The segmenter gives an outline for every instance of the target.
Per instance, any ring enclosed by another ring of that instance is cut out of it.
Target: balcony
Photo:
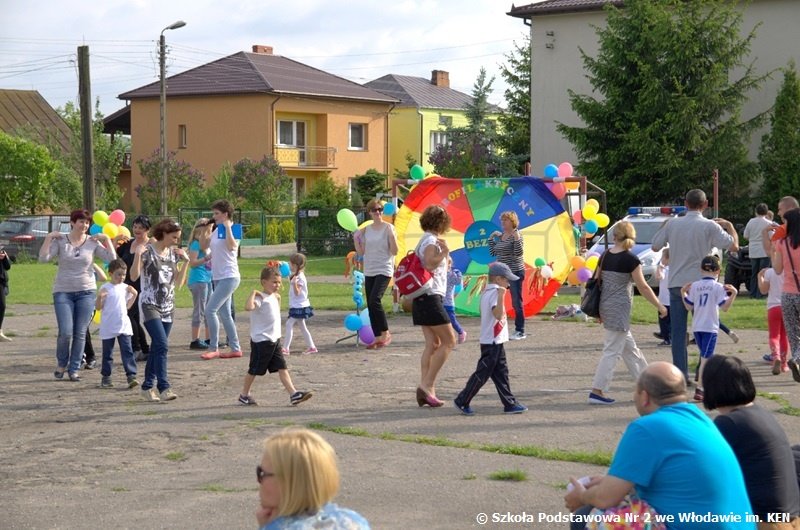
[[[336,148],[332,147],[309,146],[299,147],[280,145],[275,145],[274,150],[276,159],[282,167],[292,168],[315,169],[331,169],[335,168],[335,160]]]

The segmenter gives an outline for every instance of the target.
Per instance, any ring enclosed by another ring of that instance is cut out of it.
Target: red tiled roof
[[[72,132],[61,117],[46,101],[37,90],[22,90],[0,89],[0,129],[10,135],[17,135],[22,130],[30,133],[44,145],[54,141],[65,153],[71,150],[70,140]]]
[[[281,56],[259,53],[240,52],[167,78],[167,94],[172,97],[183,96],[264,93],[290,94],[395,103],[395,99],[345,79]],[[150,98],[159,96],[159,81],[119,95],[120,99]]]
[[[509,16],[521,18],[529,18],[533,16],[573,12],[595,11],[600,10],[607,4],[611,4],[617,7],[621,7],[625,2],[622,0],[546,0],[539,3],[516,7],[512,4],[511,10],[507,13]]]

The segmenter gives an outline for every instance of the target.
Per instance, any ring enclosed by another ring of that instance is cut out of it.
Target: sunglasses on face
[[[256,475],[258,483],[260,484],[264,478],[274,477],[276,475],[273,473],[264,471],[262,467],[259,464],[256,468]]]
[[[376,213],[381,213],[383,212],[383,208],[373,208],[371,211],[371,212]]]

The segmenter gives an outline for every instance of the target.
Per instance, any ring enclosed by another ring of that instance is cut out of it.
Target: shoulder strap
[[[597,266],[596,268],[595,277],[598,282],[601,280],[602,268],[602,264],[605,257],[608,252],[608,250],[606,250],[601,256]]]
[[[787,253],[790,263],[792,271],[798,290],[800,291],[800,280],[798,277],[793,261],[788,242],[788,238],[784,238]]]

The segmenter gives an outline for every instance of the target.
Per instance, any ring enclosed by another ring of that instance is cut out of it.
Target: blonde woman
[[[208,327],[205,323],[205,317],[206,305],[212,291],[212,278],[210,262],[211,258],[209,247],[213,222],[206,218],[200,218],[196,222],[192,231],[188,247],[189,264],[188,285],[193,301],[192,324],[192,339],[189,349],[208,350],[210,340]],[[205,332],[206,340],[200,340],[200,325],[205,324]]]
[[[630,330],[634,283],[645,299],[658,309],[660,318],[667,316],[667,310],[645,281],[639,258],[630,251],[635,242],[635,229],[629,221],[621,221],[614,226],[613,233],[614,246],[604,253],[597,268],[601,271],[602,286],[600,306],[600,319],[605,329],[603,353],[597,367],[588,401],[591,404],[611,405],[616,401],[605,394],[609,388],[617,360],[621,356],[635,381],[639,376],[648,363],[637,346]]]
[[[523,239],[518,230],[519,222],[517,214],[513,211],[506,211],[501,214],[500,218],[503,231],[495,231],[490,235],[488,243],[490,254],[496,257],[498,262],[508,265],[512,272],[519,279],[510,282],[510,289],[512,304],[515,314],[514,322],[515,326],[515,332],[509,336],[509,340],[520,340],[526,338],[525,329],[525,320],[523,304],[523,287],[525,276],[525,267],[523,253]]]
[[[368,522],[359,514],[351,510],[339,507],[331,502],[339,490],[339,474],[334,450],[320,435],[305,429],[290,429],[266,438],[261,462],[255,470],[259,486],[260,507],[255,511],[260,530],[274,530],[302,528],[328,528],[362,530],[370,528]]]
[[[367,349],[375,349],[388,345],[391,341],[387,318],[381,301],[393,274],[395,257],[398,251],[397,237],[393,225],[384,221],[382,217],[383,211],[382,203],[376,199],[372,199],[367,204],[367,211],[373,223],[360,230],[360,237],[354,237],[357,254],[363,256],[363,270],[365,277],[365,289],[371,326],[376,341]]]

